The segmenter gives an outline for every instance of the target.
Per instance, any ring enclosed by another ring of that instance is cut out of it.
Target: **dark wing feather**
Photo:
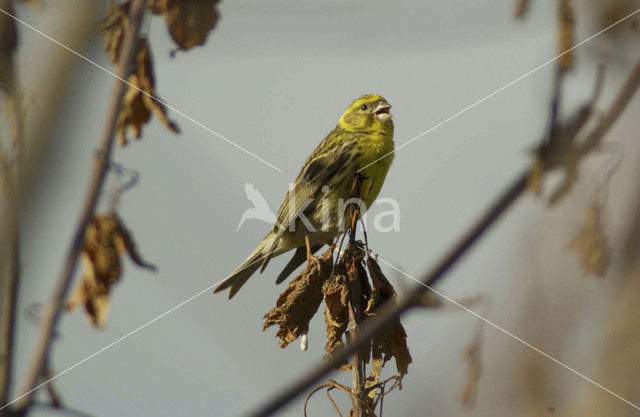
[[[272,246],[268,252],[273,251],[281,238],[298,216],[307,206],[309,199],[314,198],[323,185],[328,184],[337,171],[351,159],[351,151],[354,145],[353,141],[348,141],[350,134],[337,127],[321,143],[307,159],[304,166],[293,185],[286,195],[277,213],[273,231],[276,236]],[[261,269],[262,273],[270,259],[268,255],[264,260]]]

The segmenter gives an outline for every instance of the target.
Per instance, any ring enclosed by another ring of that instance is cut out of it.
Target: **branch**
[[[384,330],[408,310],[416,305],[420,305],[422,296],[426,288],[431,287],[446,274],[449,270],[507,210],[518,198],[525,191],[529,174],[528,170],[519,176],[493,204],[489,209],[478,221],[441,259],[421,280],[422,286],[415,287],[410,294],[401,300],[394,309],[384,305],[374,321],[364,324],[359,330],[359,336],[345,348],[335,353],[329,360],[319,364],[305,375],[295,380],[281,391],[272,397],[258,409],[248,415],[255,417],[264,417],[269,416],[312,387],[316,382],[335,370],[350,356],[366,344],[375,335]],[[588,137],[583,146],[595,147],[621,114],[640,85],[640,61],[638,61],[610,109]]]
[[[126,86],[122,81],[116,80],[113,88],[105,122],[104,128],[94,160],[93,173],[77,226],[75,230],[72,242],[44,317],[39,338],[23,388],[24,393],[17,407],[18,411],[25,411],[32,401],[32,394],[38,387],[38,383],[51,346],[53,334],[58,322],[84,240],[85,230],[91,220],[108,168],[108,164],[113,147],[115,127],[121,100],[124,94]],[[124,39],[120,58],[116,70],[117,76],[125,80],[129,73],[137,42],[138,34],[144,12],[145,0],[133,0],[130,9],[130,23]]]

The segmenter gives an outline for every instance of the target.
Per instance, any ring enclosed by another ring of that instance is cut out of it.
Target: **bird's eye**
[[[367,106],[368,105],[364,104],[361,106],[361,110],[367,110]]]

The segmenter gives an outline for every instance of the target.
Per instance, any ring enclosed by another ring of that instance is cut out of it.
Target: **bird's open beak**
[[[390,113],[391,105],[385,102],[382,102],[375,108],[374,113],[377,119],[381,121],[386,121],[390,119],[391,119],[392,115]]]

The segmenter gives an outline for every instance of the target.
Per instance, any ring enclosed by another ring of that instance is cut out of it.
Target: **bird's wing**
[[[293,185],[285,196],[276,216],[276,221],[273,232],[280,236],[285,232],[296,218],[307,206],[307,201],[315,196],[324,184],[331,186],[331,179],[341,167],[347,163],[351,157],[349,150],[342,146],[336,146],[335,148],[326,152],[320,152],[312,154]]]
[[[304,209],[308,207],[308,200],[315,197],[324,184],[331,186],[331,179],[337,171],[352,159],[351,151],[354,145],[353,141],[345,141],[335,129],[316,149],[309,157],[293,185],[285,196],[276,216],[273,232],[276,237],[273,242],[272,250],[276,247],[281,237]],[[261,272],[266,266],[270,257],[266,257],[262,264]]]

